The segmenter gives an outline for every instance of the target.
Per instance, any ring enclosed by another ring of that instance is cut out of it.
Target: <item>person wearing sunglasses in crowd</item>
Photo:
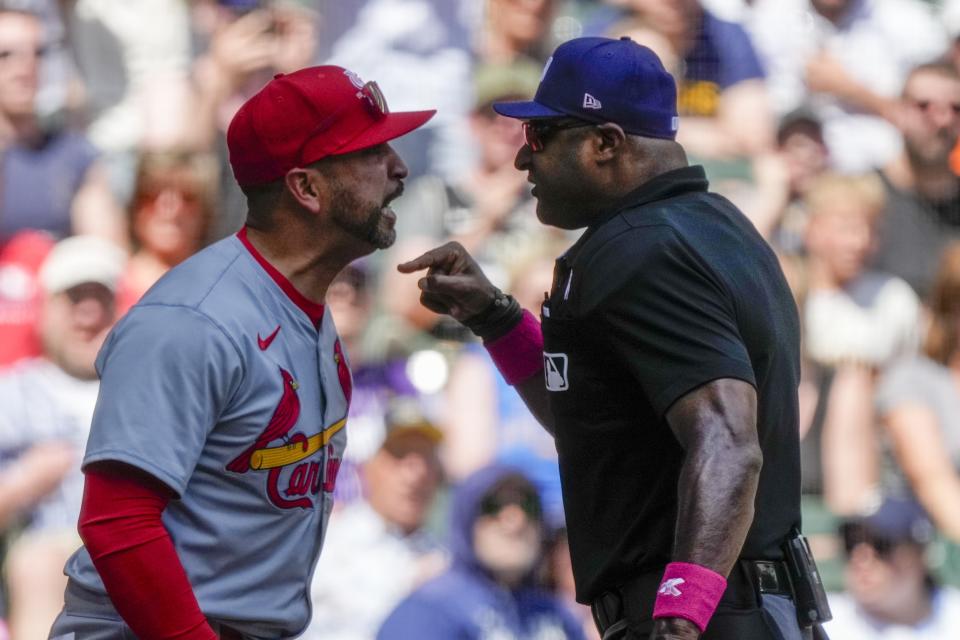
[[[310,579],[323,542],[346,439],[345,424],[352,388],[350,368],[324,300],[333,277],[356,258],[390,246],[395,240],[395,215],[388,204],[402,193],[407,167],[388,142],[424,124],[435,111],[390,113],[377,86],[338,66],[320,66],[278,75],[239,108],[226,135],[234,177],[247,196],[246,224],[239,232],[204,249],[167,272],[112,330],[96,360],[101,386],[83,463],[85,490],[78,527],[84,546],[68,560],[65,605],[52,630],[51,638],[120,639],[180,639],[294,638],[310,621]]]
[[[833,636],[845,640],[938,640],[955,637],[960,626],[960,590],[939,585],[933,576],[927,563],[927,551],[935,533],[932,523],[919,504],[914,499],[890,497],[885,499],[871,512],[844,521],[840,528],[847,559],[845,571],[845,592],[830,599],[835,618],[825,626]]]
[[[531,480],[517,468],[496,464],[479,469],[458,485],[451,501],[449,528],[449,544],[453,565],[442,574],[425,583],[400,602],[385,620],[377,635],[377,640],[407,640],[413,638],[476,640],[507,638],[518,640],[538,640],[544,638],[563,640],[583,640],[581,626],[560,600],[535,586],[536,573],[541,560],[546,536],[541,499]]]
[[[491,284],[464,247],[450,242],[397,267],[406,274],[427,270],[418,282],[424,306],[459,320],[481,338],[498,367],[556,441],[578,601],[593,606],[595,620],[604,638],[787,640],[811,637],[817,616],[829,617],[822,589],[816,607],[795,607],[788,573],[808,558],[800,531],[800,475],[798,434],[799,326],[797,309],[775,256],[745,216],[724,198],[709,192],[703,167],[688,166],[684,150],[675,140],[678,127],[675,82],[652,51],[628,39],[578,38],[560,45],[548,62],[533,101],[494,104],[500,114],[522,120],[526,141],[517,153],[514,166],[528,175],[540,222],[554,227],[587,230],[556,262],[553,285],[541,308],[542,323]],[[800,621],[797,611],[814,612]]]

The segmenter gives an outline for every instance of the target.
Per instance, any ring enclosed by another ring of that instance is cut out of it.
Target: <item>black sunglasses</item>
[[[523,121],[523,130],[525,143],[530,147],[531,151],[536,152],[542,151],[549,138],[560,130],[592,126],[597,123],[572,118],[553,118],[549,119]]]
[[[531,520],[539,520],[542,513],[540,501],[538,496],[527,491],[511,490],[497,490],[483,497],[480,504],[480,514],[484,516],[496,516],[506,507],[510,505],[517,505]]]
[[[859,524],[853,523],[848,523],[841,526],[840,532],[843,542],[844,551],[849,556],[858,545],[865,544],[872,548],[880,557],[885,558],[889,557],[893,550],[901,542],[891,538],[878,534]]]

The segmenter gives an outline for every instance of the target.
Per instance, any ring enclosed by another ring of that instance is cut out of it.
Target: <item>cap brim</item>
[[[375,146],[402,136],[420,127],[436,114],[436,110],[388,113],[385,118],[365,130],[359,135],[340,148],[334,151],[328,155],[341,155]]]
[[[492,105],[494,110],[499,114],[506,117],[520,119],[530,119],[554,117],[563,117],[567,114],[544,105],[535,101],[521,101],[519,102],[496,102]]]
[[[443,439],[443,433],[438,428],[427,422],[419,422],[411,424],[399,426],[395,426],[389,430],[385,439],[385,443],[392,441],[404,435],[413,434],[421,435],[425,437],[435,444],[440,443]]]

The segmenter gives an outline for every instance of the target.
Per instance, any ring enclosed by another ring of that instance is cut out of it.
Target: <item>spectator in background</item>
[[[424,175],[438,175],[446,179],[454,179],[470,168],[473,148],[463,142],[470,137],[465,118],[470,106],[471,40],[461,9],[464,0],[369,0],[362,4],[355,21],[332,45],[329,62],[355,70],[361,77],[376,77],[385,93],[391,96],[391,108],[401,110],[428,103],[437,106],[438,114],[426,126],[401,140],[395,147],[408,166],[411,179]],[[481,4],[476,0],[467,0],[472,5]]]
[[[59,238],[72,234],[96,234],[123,246],[127,240],[122,214],[111,194],[104,170],[96,160],[97,154],[92,145],[80,134],[41,123],[36,113],[36,100],[39,87],[40,63],[50,44],[45,38],[40,16],[10,7],[12,3],[0,1],[0,157],[0,243],[7,241],[17,232],[26,229],[44,230]]]
[[[118,316],[124,314],[167,271],[195,253],[205,245],[213,223],[218,180],[216,161],[213,157],[197,153],[148,151],[141,156],[130,211],[130,229],[134,252],[128,263],[118,288]]]
[[[443,449],[445,468],[456,481],[495,461],[525,468],[537,486],[544,506],[545,518],[552,529],[562,526],[564,521],[556,447],[553,437],[539,424],[513,388],[504,382],[486,351],[476,344],[470,344],[455,361],[445,393],[444,429],[446,436]],[[567,247],[542,240],[528,245],[510,262],[505,264],[509,274],[507,285],[523,308],[538,314],[546,292],[551,287],[555,258]]]
[[[5,242],[0,241],[0,334],[3,338],[0,342],[0,370],[22,359],[39,355],[42,350],[36,330],[42,296],[38,280],[38,273],[43,261],[55,242],[44,232],[26,230],[18,233]]]
[[[772,153],[757,157],[753,163],[754,177],[756,185],[755,197],[751,205],[743,207],[745,212],[760,232],[782,256],[798,256],[803,250],[803,237],[807,219],[803,197],[817,177],[826,172],[829,166],[829,153],[823,139],[821,122],[808,109],[799,109],[784,116],[778,124],[775,147]]]
[[[537,221],[526,175],[515,168],[513,162],[517,147],[523,144],[522,129],[517,122],[498,115],[492,110],[492,103],[499,100],[528,99],[535,92],[542,70],[537,64],[519,61],[513,64],[479,64],[474,73],[472,93],[474,101],[469,118],[469,138],[460,141],[478,149],[478,162],[471,171],[454,180],[432,175],[412,180],[404,196],[393,204],[398,218],[398,243],[391,251],[391,264],[404,261],[428,249],[441,240],[456,239],[474,251],[496,281],[506,282],[506,264],[530,245],[562,233],[554,229],[544,229]],[[437,315],[420,305],[416,282],[391,268],[383,273],[380,298],[385,314],[377,318],[374,331],[380,338],[397,337],[394,342],[405,344],[423,342],[423,333],[444,333],[458,339],[463,339],[462,329],[458,323]]]
[[[78,236],[61,241],[52,249],[39,274],[45,294],[39,326],[45,352],[41,358],[25,361],[0,378],[0,457],[6,482],[0,481],[0,527],[6,529],[19,518],[24,528],[7,553],[5,566],[10,612],[9,619],[13,637],[24,640],[43,640],[62,606],[66,581],[62,568],[67,558],[81,544],[76,529],[83,487],[80,459],[86,440],[99,386],[93,361],[115,319],[114,292],[125,258],[121,249],[98,237]]]
[[[111,187],[118,200],[125,205],[129,202],[136,170],[136,154],[142,148],[160,148],[186,144],[185,136],[189,125],[196,122],[196,111],[191,104],[190,67],[190,29],[188,3],[184,0],[127,0],[121,3],[99,0],[73,0],[59,3],[65,10],[69,41],[83,85],[89,138],[102,153],[102,160],[109,173]]]
[[[942,5],[942,13],[941,17],[950,41],[944,59],[949,62],[960,72],[960,0],[945,0]]]
[[[950,44],[944,59],[960,73],[960,0],[946,0],[943,5],[942,19],[950,39]],[[960,175],[960,140],[959,138],[951,155],[950,165],[956,175]]]
[[[335,506],[347,505],[363,497],[363,466],[381,447],[389,427],[385,417],[389,407],[396,401],[416,401],[419,393],[407,376],[406,369],[409,352],[397,349],[377,353],[368,345],[371,321],[374,311],[372,267],[368,260],[363,259],[350,264],[336,276],[327,292],[326,304],[332,315],[345,351],[350,362],[353,384],[348,419],[350,427],[350,445],[346,450],[342,459],[335,490]]]
[[[305,640],[372,640],[385,617],[415,587],[440,573],[445,567],[445,554],[431,534],[424,529],[442,474],[436,448],[443,434],[422,416],[415,402],[393,402],[386,419],[386,434],[378,449],[363,465],[364,499],[334,514],[312,585],[313,617],[304,636]]]
[[[449,570],[418,588],[390,613],[377,635],[378,640],[407,640],[411,638],[457,638],[463,640],[480,640],[498,637],[531,640],[547,637],[581,640],[583,636],[580,625],[558,599],[531,586],[540,559],[545,535],[539,496],[530,480],[519,471],[500,466],[489,466],[478,471],[463,481],[452,498],[450,517],[450,533],[453,564]]]
[[[184,137],[188,148],[217,151],[220,157],[219,205],[212,234],[215,239],[237,232],[242,223],[242,214],[246,209],[246,199],[231,177],[225,140],[227,126],[241,104],[277,73],[288,73],[315,63],[317,22],[320,17],[312,7],[315,3],[297,1],[223,0],[200,0],[190,3],[191,26],[201,54],[193,62],[191,105]],[[392,102],[393,110],[403,110],[401,106]]]
[[[433,240],[456,239],[485,263],[502,263],[536,239],[555,232],[544,230],[535,218],[534,203],[525,174],[514,167],[513,161],[517,148],[523,144],[522,128],[515,121],[496,114],[491,106],[495,101],[529,99],[535,93],[541,73],[539,66],[529,62],[517,62],[513,64],[481,64],[475,70],[473,80],[474,104],[469,117],[471,141],[478,149],[478,161],[474,169],[459,180],[449,181],[436,176],[428,176],[412,182],[404,198],[396,204],[401,237],[426,236]]]
[[[900,144],[898,132],[888,120],[896,121],[898,95],[909,70],[916,65],[929,61],[944,51],[946,44],[942,26],[935,20],[927,3],[916,0],[756,0],[748,21],[751,34],[767,70],[770,93],[776,113],[785,114],[809,102],[824,125],[824,134],[835,168],[845,173],[863,173],[888,162],[898,154]]]
[[[678,84],[678,110],[682,120],[677,139],[691,155],[706,159],[727,159],[752,155],[769,150],[772,145],[774,124],[766,89],[763,69],[749,37],[740,25],[720,20],[700,4],[699,0],[629,0],[624,22],[608,26],[604,31],[615,36],[626,35],[642,24],[665,37],[682,64],[673,70]]]
[[[508,65],[519,60],[528,59],[543,64],[556,44],[552,41],[550,28],[557,8],[558,0],[485,0],[485,18],[478,34],[478,42],[476,46],[477,59],[485,63]]]
[[[216,142],[215,133],[224,131],[231,118],[244,99],[256,91],[277,72],[287,73],[313,63],[316,49],[316,22],[320,17],[304,2],[261,2],[257,0],[200,0],[190,6],[193,31],[205,48],[194,63],[193,78],[198,93],[196,107],[198,112],[191,115],[202,127],[193,132],[201,149]]]
[[[847,520],[840,528],[848,561],[845,574],[845,583],[848,593],[833,595],[831,601],[833,620],[824,626],[829,636],[842,640],[942,640],[955,637],[960,626],[960,593],[955,588],[938,586],[931,574],[926,563],[927,544],[932,541],[934,530],[922,509],[912,500],[887,498],[872,513]]]
[[[898,277],[868,269],[867,264],[874,243],[876,221],[884,206],[884,193],[880,181],[872,175],[856,177],[827,174],[816,179],[805,195],[809,218],[806,230],[806,246],[809,265],[809,284],[804,312],[806,351],[813,360],[823,365],[834,366],[846,363],[858,363],[879,369],[897,358],[913,355],[917,346],[919,327],[919,301],[908,284]]]
[[[876,267],[902,277],[924,298],[929,294],[940,255],[947,243],[960,237],[960,177],[951,170],[949,157],[960,135],[960,72],[947,63],[932,63],[919,66],[911,71],[904,86],[900,106],[900,129],[903,139],[903,152],[879,172],[887,190],[887,205],[881,218],[879,246],[875,261]]]
[[[931,317],[924,347],[924,356],[903,362],[890,369],[880,382],[876,401],[897,466],[895,475],[887,480],[891,491],[913,493],[941,532],[955,542],[960,542],[960,456],[960,390],[956,381],[960,371],[960,243],[953,243],[945,250],[934,286],[928,302]]]
[[[805,355],[831,382],[821,387],[826,408],[820,437],[825,503],[837,514],[848,514],[860,509],[879,481],[879,451],[873,404],[875,375],[893,360],[916,353],[921,309],[916,295],[904,281],[888,274],[867,269],[866,264],[873,244],[876,218],[884,205],[883,187],[873,174],[861,177],[826,175],[816,179],[805,195],[809,217],[805,236],[808,256],[808,286],[803,311]]]
[[[601,640],[601,635],[593,618],[591,607],[580,603],[576,601],[576,592],[569,546],[568,534],[565,525],[551,532],[547,541],[545,553],[544,572],[541,582],[545,589],[555,594],[559,599],[580,621],[585,640]]]

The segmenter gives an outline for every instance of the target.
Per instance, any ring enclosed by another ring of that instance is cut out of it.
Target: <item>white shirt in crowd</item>
[[[37,358],[20,363],[0,375],[0,469],[6,468],[32,446],[43,442],[58,441],[73,445],[76,450],[76,465],[67,475],[59,487],[43,499],[29,515],[27,526],[30,532],[53,532],[75,531],[82,499],[84,478],[79,466],[88,435],[99,388],[99,380],[82,380],[72,377],[55,364],[44,358]]]
[[[934,597],[931,616],[914,627],[883,623],[871,617],[857,606],[850,594],[831,594],[830,604],[834,619],[825,625],[825,630],[830,637],[837,640],[945,640],[958,637],[960,633],[960,590],[947,587],[939,590]]]
[[[430,534],[421,530],[407,536],[387,523],[366,501],[358,501],[332,515],[323,550],[315,571],[311,591],[313,618],[302,640],[373,640],[382,622],[400,601],[424,581],[435,576],[446,567],[447,554]]]

